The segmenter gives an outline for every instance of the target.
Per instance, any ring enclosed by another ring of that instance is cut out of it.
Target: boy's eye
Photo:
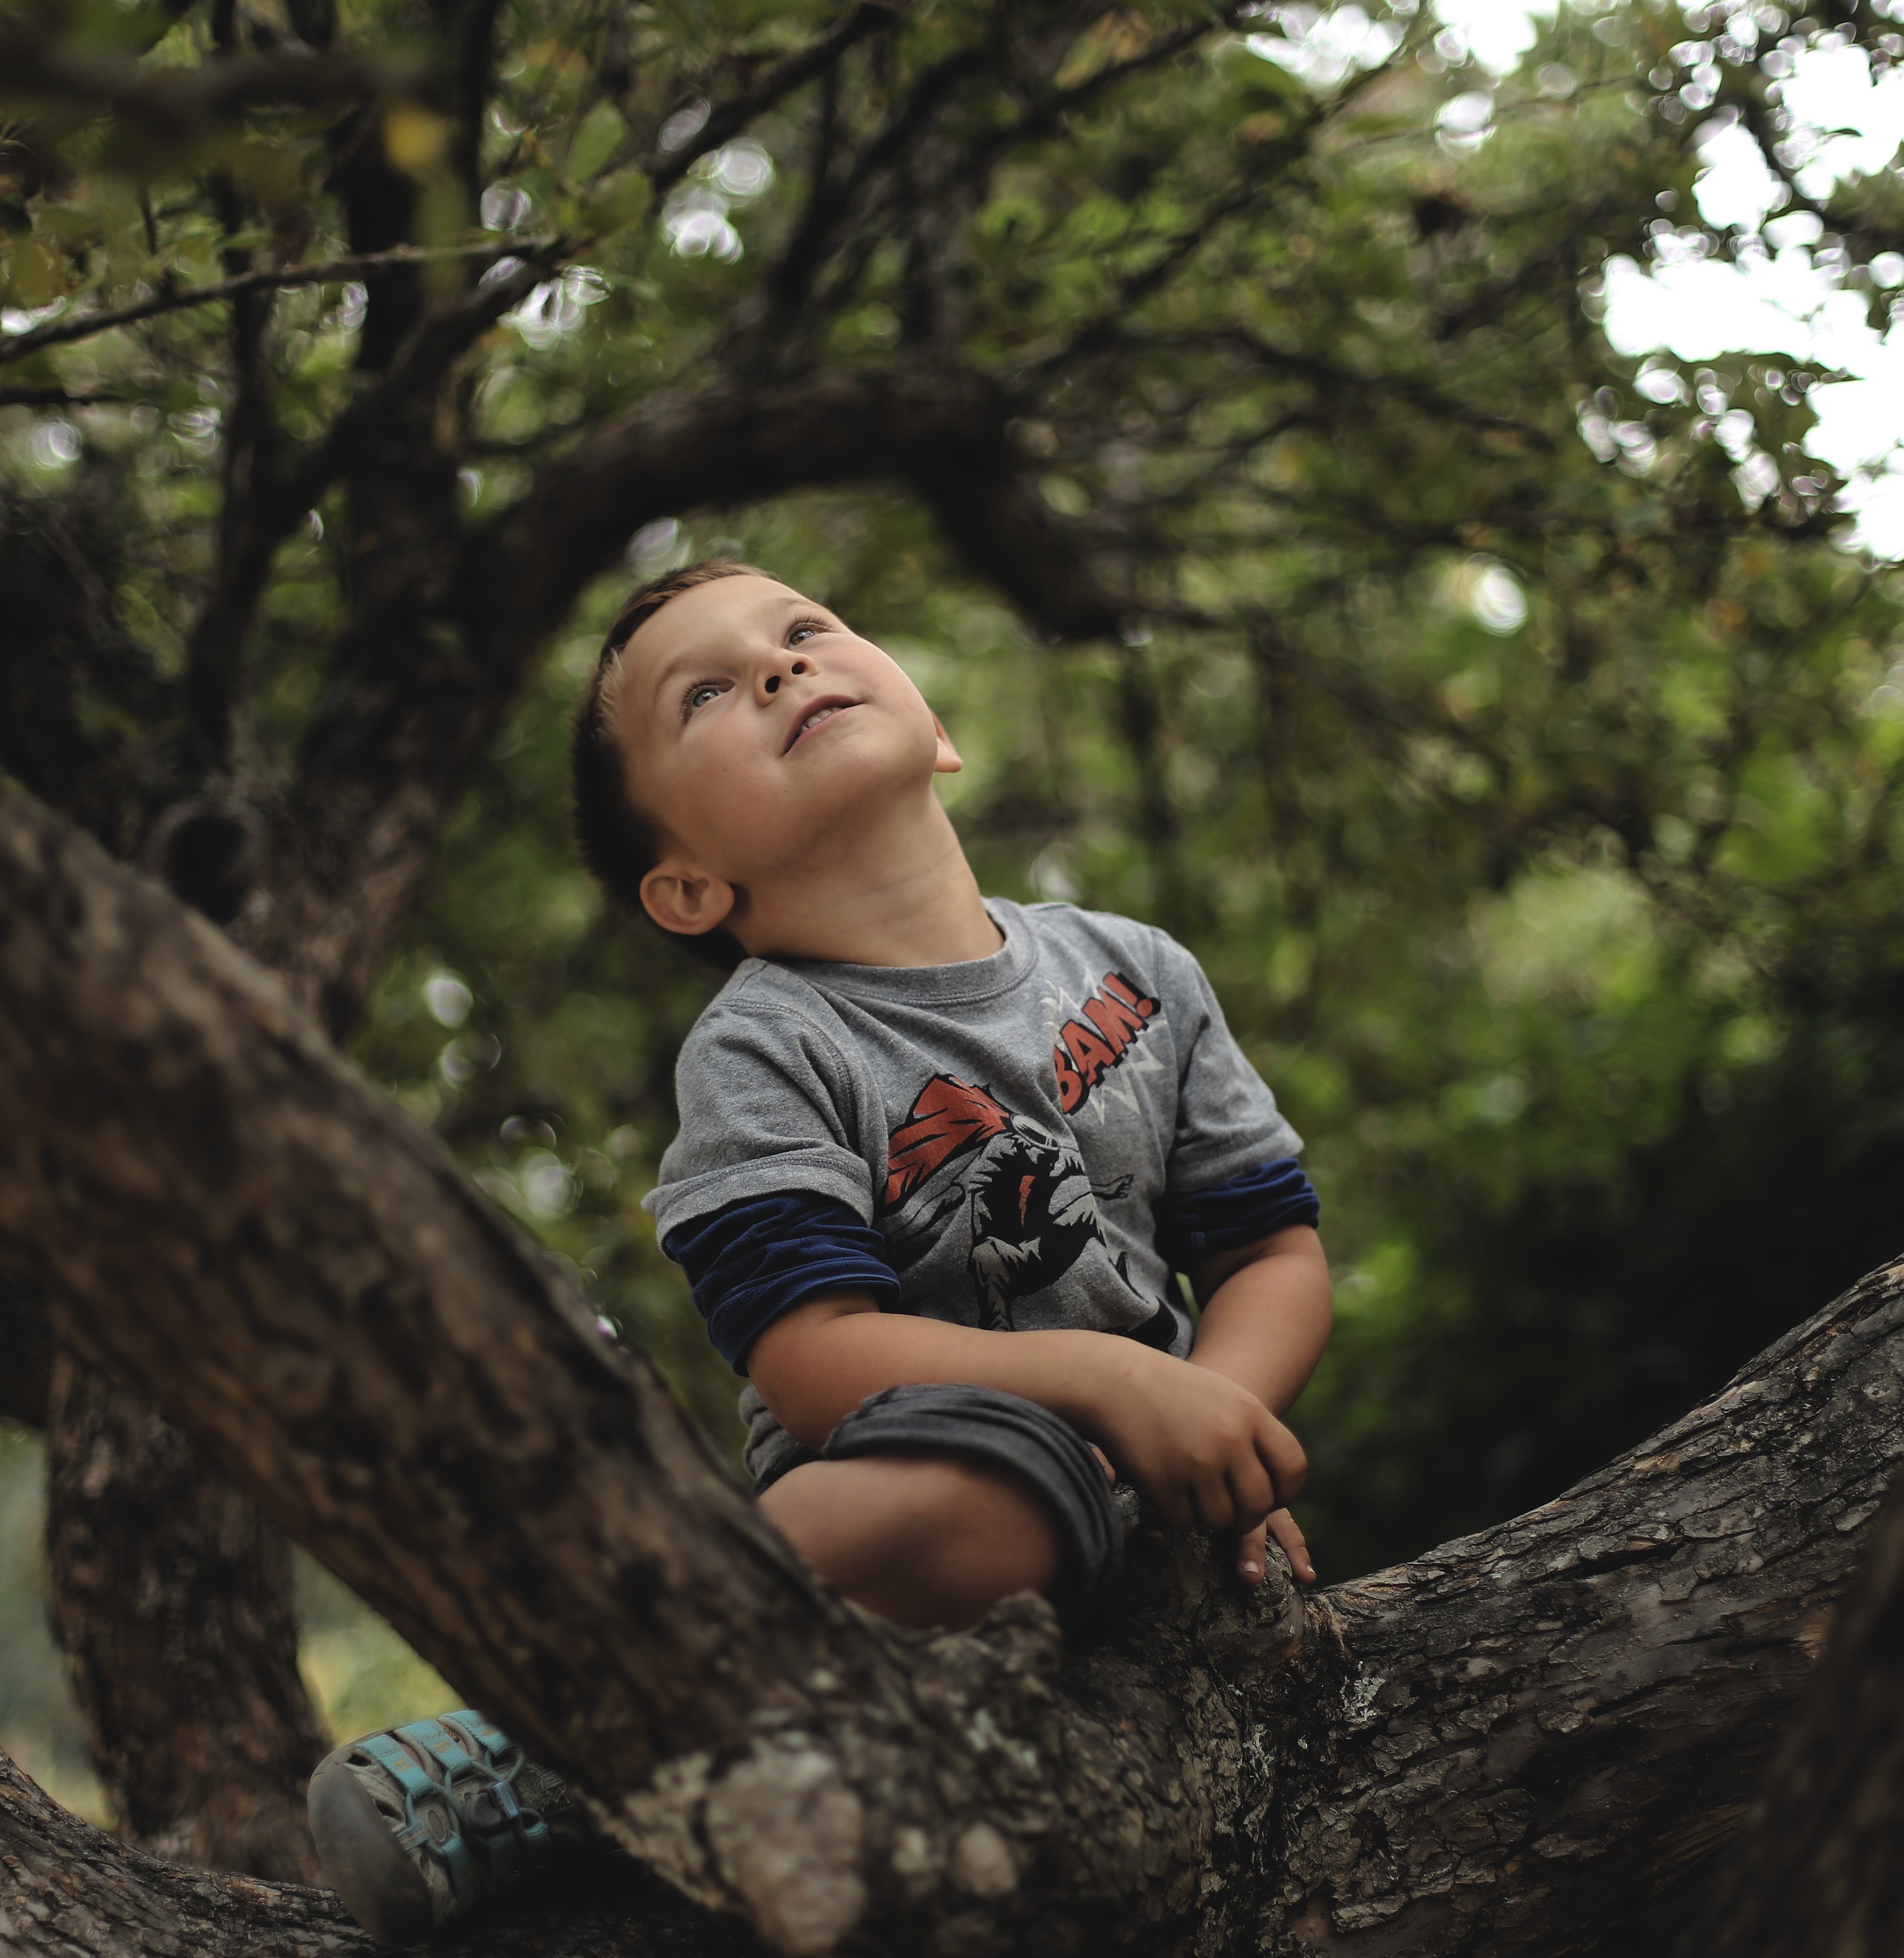
[[[689,690],[683,700],[683,714],[691,714],[708,700],[718,697],[725,689],[716,683],[701,683],[695,685]]]
[[[787,638],[787,642],[790,647],[801,643],[805,638],[819,635],[827,629],[821,622],[810,619],[800,621],[790,629]]]

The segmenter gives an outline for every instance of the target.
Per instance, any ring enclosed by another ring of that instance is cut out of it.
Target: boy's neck
[[[752,955],[895,968],[917,968],[962,963],[989,957],[1001,949],[1004,938],[987,912],[955,831],[936,797],[928,792],[925,805],[910,822],[895,813],[838,846],[813,851],[817,865],[752,895],[729,927]]]

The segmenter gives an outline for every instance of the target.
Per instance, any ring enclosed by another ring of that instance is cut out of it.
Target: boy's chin
[[[800,802],[807,818],[819,828],[864,821],[873,815],[931,793],[936,750],[928,749],[921,757],[914,744],[888,743],[852,737],[843,732],[831,752],[814,754],[810,778],[800,784]]]

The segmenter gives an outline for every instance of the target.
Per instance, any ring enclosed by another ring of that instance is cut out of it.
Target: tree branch
[[[1700,1953],[1714,1958],[1885,1958],[1904,1947],[1904,1894],[1897,1852],[1904,1812],[1904,1496],[1899,1481],[1871,1535],[1864,1567],[1741,1838],[1728,1856],[1712,1909],[1701,1919]]]
[[[250,109],[273,106],[307,108],[402,90],[417,78],[413,64],[293,49],[258,52],[195,67],[154,66],[135,59],[85,52],[14,25],[0,28],[0,99],[41,111],[54,104],[87,115],[105,111],[150,139],[174,145],[201,141],[208,122],[227,119]]]
[[[1554,444],[1544,430],[1521,420],[1447,394],[1428,380],[1405,375],[1359,372],[1312,353],[1278,346],[1247,327],[1228,322],[1209,327],[1147,334],[1124,328],[1114,318],[1108,321],[1089,351],[1098,353],[1114,347],[1134,353],[1228,347],[1263,369],[1301,377],[1323,388],[1354,396],[1389,394],[1456,426],[1516,436],[1541,451],[1551,452]],[[1075,349],[1066,347],[1063,358],[1071,359]],[[1250,446],[1259,445],[1259,436],[1251,438]]]
[[[1085,537],[1044,505],[1031,481],[1032,466],[1013,448],[1004,430],[1015,407],[984,378],[930,358],[887,369],[822,375],[787,384],[748,386],[731,379],[694,394],[657,397],[604,425],[544,467],[521,500],[472,538],[456,587],[470,595],[472,626],[486,619],[496,633],[537,639],[563,616],[572,592],[613,561],[634,528],[657,516],[755,501],[793,487],[886,479],[908,481],[936,511],[960,552],[1042,629],[1059,637],[1096,638],[1113,630],[1126,601],[1107,569],[1094,563]]]
[[[888,30],[897,23],[904,0],[867,0],[850,11],[823,38],[778,64],[756,89],[713,109],[699,132],[678,150],[654,155],[642,166],[657,192],[680,180],[699,158],[718,148],[787,95],[831,68],[848,49],[871,33]]]
[[[354,255],[318,264],[261,270],[203,287],[176,289],[118,309],[86,314],[49,323],[0,342],[0,364],[11,363],[52,345],[68,344],[101,332],[183,309],[227,300],[257,292],[357,279],[400,267],[416,266],[432,260],[459,259],[474,263],[493,263],[506,258],[533,258],[550,250],[559,240],[492,240],[477,244],[432,248],[405,246],[380,252]]]
[[[11,788],[0,789],[0,1244],[53,1290],[65,1336],[148,1392],[473,1700],[589,1792],[616,1836],[702,1902],[748,1916],[778,1950],[930,1950],[953,1923],[965,1950],[1023,1949],[1057,1937],[1163,1952],[1325,1941],[1334,1951],[1521,1958],[1579,1950],[1722,1841],[1801,1683],[1903,1439],[1904,1266],[1879,1273],[1773,1348],[1712,1402],[1541,1510],[1302,1605],[1285,1580],[1243,1596],[1198,1538],[1137,1556],[1129,1604],[1098,1649],[1063,1656],[1043,1603],[1013,1600],[968,1636],[902,1635],[825,1595],[708,1454],[648,1369],[599,1339],[585,1304],[409,1121],[368,1088],[233,946]]]
[[[11,1282],[0,1272],[0,1351],[7,1355],[5,1367],[0,1367],[0,1416],[37,1429],[46,1425],[53,1349],[49,1321],[43,1302],[24,1288]]]
[[[827,255],[830,238],[867,183],[904,152],[923,127],[964,81],[985,70],[988,50],[969,46],[955,49],[926,70],[915,81],[907,99],[855,157],[837,185],[816,178],[801,221],[766,277],[765,286],[784,312],[792,313],[803,305]]]
[[[297,1622],[288,1545],[192,1441],[115,1382],[62,1351],[52,1365],[45,1427],[48,1613],[96,1771],[115,1811],[122,1839],[196,1864],[299,1883],[315,1880],[316,1858],[305,1813],[305,1782],[328,1743],[298,1669]]]

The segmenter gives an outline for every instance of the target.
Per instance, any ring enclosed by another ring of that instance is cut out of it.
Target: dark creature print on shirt
[[[888,1144],[889,1171],[876,1222],[923,1200],[925,1229],[942,1225],[949,1209],[962,1203],[967,1208],[970,1237],[969,1264],[979,1324],[987,1329],[1015,1329],[1011,1304],[1057,1282],[1089,1245],[1105,1244],[1097,1198],[1078,1149],[1029,1118],[1015,1115],[987,1090],[941,1074],[929,1080]]]

